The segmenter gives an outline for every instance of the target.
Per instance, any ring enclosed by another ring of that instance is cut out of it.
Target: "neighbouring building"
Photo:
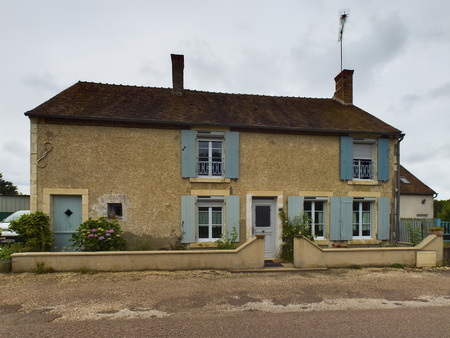
[[[437,197],[437,193],[421,181],[409,171],[402,166],[400,166],[400,217],[409,219],[414,218],[419,218],[426,219],[434,217],[434,198]]]
[[[192,248],[213,246],[221,234],[236,229],[239,241],[243,243],[257,234],[265,234],[265,257],[279,257],[282,241],[282,229],[278,208],[286,208],[290,218],[303,212],[310,215],[312,228],[319,245],[330,245],[335,241],[366,245],[390,239],[398,216],[398,149],[403,133],[353,104],[353,70],[344,70],[335,77],[336,89],[333,98],[309,98],[217,93],[184,89],[183,83],[184,55],[172,55],[173,88],[158,88],[79,82],[27,113],[31,123],[31,210],[43,210],[51,216],[58,249],[68,244],[68,239],[82,220],[104,216],[118,216],[129,243],[151,243],[155,248],[166,247],[178,240]]]

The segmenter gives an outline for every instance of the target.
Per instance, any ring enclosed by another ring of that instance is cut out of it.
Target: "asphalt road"
[[[102,273],[93,274],[65,273],[38,275],[32,273],[0,275],[1,296],[0,309],[0,337],[209,337],[213,336],[266,337],[272,336],[325,337],[348,336],[357,337],[450,337],[450,269],[415,270],[381,269],[334,269],[320,272],[293,272],[245,273],[236,274],[219,271]]]

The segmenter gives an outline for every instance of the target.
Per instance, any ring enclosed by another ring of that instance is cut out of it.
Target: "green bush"
[[[282,237],[283,241],[282,246],[282,258],[288,261],[293,261],[293,243],[295,235],[302,235],[308,239],[313,240],[315,236],[312,236],[311,229],[310,224],[309,226],[310,219],[307,214],[302,213],[298,215],[293,218],[289,218],[283,208],[279,208],[279,215],[282,222]]]
[[[221,239],[220,239],[216,241],[217,247],[218,249],[225,250],[231,250],[236,248],[236,244],[237,238],[238,236],[237,231],[235,226],[233,226],[233,229],[230,234],[226,233],[222,234]]]
[[[76,229],[76,233],[72,235],[72,239],[73,245],[79,251],[119,251],[125,249],[125,241],[122,235],[122,231],[119,223],[115,219],[109,220],[104,217],[100,217],[98,220],[94,219],[89,219],[80,225],[80,227]]]
[[[421,228],[417,227],[415,227],[408,221],[406,225],[407,226],[407,230],[410,242],[414,247],[422,241],[422,237]]]
[[[23,247],[23,244],[21,243],[10,243],[12,244],[7,244],[5,245],[0,247],[0,260],[6,260],[10,258],[12,254],[20,252],[20,251]]]
[[[23,238],[26,247],[33,251],[50,251],[54,240],[53,234],[50,228],[50,217],[41,211],[36,211],[38,212],[23,215],[18,219],[11,222],[9,227]]]

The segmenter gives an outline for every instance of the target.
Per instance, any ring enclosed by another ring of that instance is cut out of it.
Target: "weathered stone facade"
[[[108,126],[80,124],[47,123],[42,119],[32,119],[32,149],[37,149],[37,155],[32,153],[32,210],[46,210],[52,215],[50,189],[57,189],[58,194],[68,191],[75,195],[79,189],[87,191],[87,212],[83,212],[83,219],[107,216],[107,203],[122,203],[122,228],[132,240],[148,240],[153,248],[167,247],[181,236],[180,218],[181,210],[180,196],[189,195],[239,196],[240,206],[240,241],[244,242],[252,238],[251,205],[252,197],[269,197],[277,199],[277,207],[286,207],[287,196],[311,196],[391,197],[391,214],[395,214],[397,160],[396,155],[397,139],[391,137],[389,154],[390,176],[388,181],[340,181],[340,137],[336,135],[313,135],[239,131],[239,179],[181,178],[181,129],[168,128],[162,129],[147,127]],[[374,202],[372,239],[355,240],[354,243],[377,244],[377,210]],[[328,199],[326,214],[325,238],[318,242],[325,245],[329,243],[330,211]],[[45,157],[45,165],[37,166],[36,162],[45,149],[45,142],[51,143],[52,149]],[[281,224],[277,216],[276,238],[278,255],[281,242]],[[51,204],[46,205],[46,198]]]

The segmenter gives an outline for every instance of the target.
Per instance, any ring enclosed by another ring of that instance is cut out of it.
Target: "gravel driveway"
[[[450,268],[424,270],[383,268],[366,268],[362,269],[333,269],[317,272],[290,272],[234,273],[222,271],[202,271],[101,273],[92,274],[70,273],[36,274],[32,273],[0,274],[1,295],[0,312],[0,334],[6,335],[15,332],[19,335],[28,326],[35,324],[123,319],[162,318],[173,316],[194,316],[202,314],[221,314],[243,311],[258,311],[278,313],[318,311],[348,309],[380,309],[404,307],[443,307],[450,310]]]

